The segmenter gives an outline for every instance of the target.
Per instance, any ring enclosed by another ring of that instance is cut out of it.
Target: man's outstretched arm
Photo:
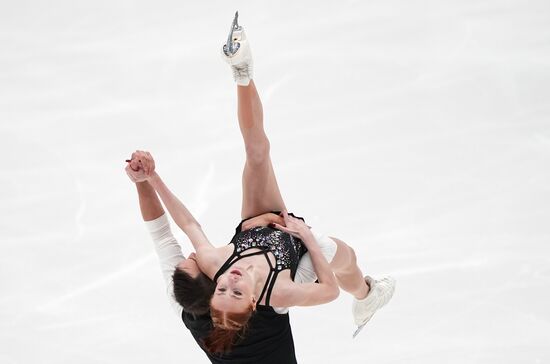
[[[181,249],[177,241],[172,234],[168,220],[161,203],[153,187],[146,181],[136,183],[141,213],[144,221],[154,243],[155,250],[158,257],[167,292],[170,299],[170,304],[176,313],[180,316],[182,308],[176,301],[173,295],[173,288],[172,275],[176,266],[184,259]]]
[[[138,192],[140,209],[144,221],[149,221],[157,219],[165,213],[161,203],[155,191],[151,185],[147,181],[135,183]]]

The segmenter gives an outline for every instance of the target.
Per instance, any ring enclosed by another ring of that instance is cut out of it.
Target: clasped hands
[[[128,163],[125,169],[128,176],[134,183],[138,183],[147,181],[152,178],[155,174],[155,164],[154,160],[152,156],[149,152],[139,150],[132,153],[131,159],[126,161]]]

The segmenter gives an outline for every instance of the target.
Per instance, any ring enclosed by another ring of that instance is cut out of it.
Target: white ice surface
[[[134,149],[149,149],[157,159],[158,171],[196,214],[213,243],[226,244],[239,220],[241,179],[244,151],[236,119],[236,94],[229,70],[217,55],[236,8],[253,46],[257,84],[263,100],[266,126],[279,183],[289,209],[306,217],[310,224],[355,246],[364,271],[374,275],[391,273],[399,280],[395,297],[354,341],[349,296],[322,307],[291,310],[291,317],[299,363],[550,363],[550,91],[550,4],[547,0],[377,1],[234,1],[67,1],[23,1],[0,3],[0,363],[204,363],[205,357],[169,307],[154,253],[139,214],[135,191],[123,171],[124,161]],[[180,233],[186,254],[191,249]]]

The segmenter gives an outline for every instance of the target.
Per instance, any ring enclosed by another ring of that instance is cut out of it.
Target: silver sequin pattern
[[[275,270],[280,271],[286,269],[291,269],[292,273],[294,274],[300,258],[306,251],[305,247],[300,239],[296,238],[285,232],[267,227],[260,226],[238,233],[233,241],[235,245],[237,255],[251,248],[256,248],[269,249],[274,255],[276,260],[275,265]]]

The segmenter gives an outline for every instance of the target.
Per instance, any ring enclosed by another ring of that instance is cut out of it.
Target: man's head
[[[196,262],[194,253],[178,264],[172,276],[174,289],[174,295],[176,300],[183,308],[187,312],[198,315],[207,314],[209,311],[210,301],[216,285],[204,274],[200,270]]]

